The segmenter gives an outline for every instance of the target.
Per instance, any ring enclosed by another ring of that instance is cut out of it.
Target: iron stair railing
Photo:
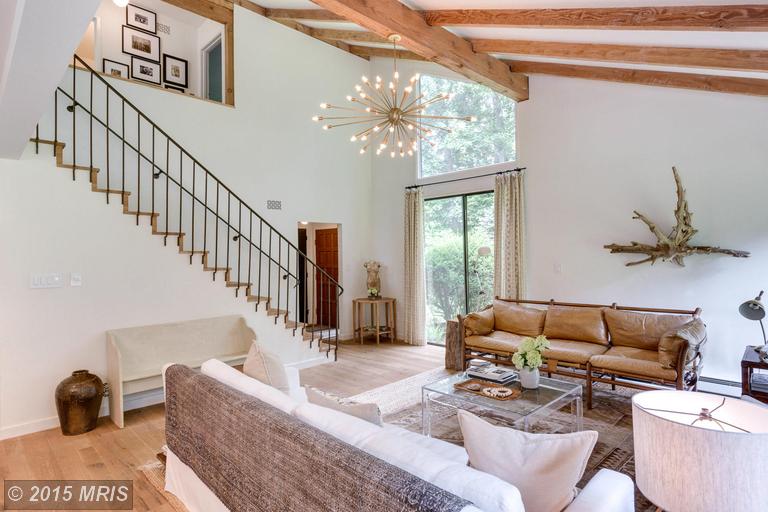
[[[72,177],[75,181],[78,170],[88,170],[95,191],[105,192],[107,205],[111,195],[120,195],[126,213],[135,214],[137,226],[142,216],[149,216],[154,234],[161,234],[166,245],[169,237],[176,237],[179,251],[188,255],[191,265],[195,255],[200,255],[204,270],[211,271],[214,282],[218,273],[223,272],[227,286],[234,288],[236,298],[243,287],[248,301],[255,302],[256,311],[264,303],[268,314],[274,314],[276,325],[280,316],[294,335],[300,328],[302,337],[311,324],[310,347],[317,338],[319,350],[325,349],[328,357],[332,348],[336,360],[338,351],[339,299],[344,290],[337,280],[312,260],[219,179],[129,100],[78,56],[73,55],[71,94],[61,86],[54,92],[53,140],[54,156],[62,142],[59,115],[60,97],[65,102],[67,112],[71,113]],[[78,165],[78,109],[86,115],[88,165]],[[94,166],[94,126],[104,133],[104,167]],[[94,82],[103,88],[104,101],[103,118],[94,112]],[[136,122],[135,138],[126,133],[126,108]],[[120,144],[119,170],[112,167],[114,141]],[[151,186],[142,188],[142,168],[149,166]],[[136,159],[136,169],[126,169],[126,151]],[[87,101],[77,73],[86,73]],[[35,149],[39,152],[40,128],[39,123],[35,132]],[[142,133],[151,130],[151,144],[142,141]],[[299,286],[303,287],[306,304],[299,304]],[[177,159],[178,178],[173,175],[172,155]],[[110,118],[110,103],[119,103],[119,119],[113,108]],[[304,276],[298,277],[299,259],[304,263]],[[178,201],[178,213],[170,209],[171,201]],[[164,159],[158,157],[158,148],[165,146]],[[184,161],[192,177],[184,178]],[[179,215],[175,223],[171,225],[171,213]],[[98,189],[98,182],[106,182],[106,189]],[[209,190],[215,191],[215,201],[210,200]],[[135,188],[130,185],[132,172],[135,176]],[[112,188],[115,179],[119,179],[119,188]],[[130,211],[131,200],[135,201],[135,211]],[[199,234],[202,211],[202,241]],[[187,249],[187,232],[191,235]]]

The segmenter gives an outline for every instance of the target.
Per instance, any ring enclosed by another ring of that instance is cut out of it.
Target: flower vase
[[[522,387],[528,389],[536,389],[539,387],[540,379],[540,373],[538,368],[524,368],[519,370],[519,374],[520,382]]]

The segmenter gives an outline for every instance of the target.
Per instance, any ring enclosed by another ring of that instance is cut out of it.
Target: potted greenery
[[[521,386],[525,388],[532,389],[538,388],[540,379],[539,367],[543,363],[542,352],[551,345],[545,336],[541,335],[534,338],[527,338],[523,340],[518,350],[512,357],[512,361],[519,371]]]

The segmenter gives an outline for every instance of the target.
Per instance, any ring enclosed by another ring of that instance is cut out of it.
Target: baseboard
[[[289,363],[284,366],[288,367],[292,367],[299,370],[308,368],[332,362],[334,361],[332,353],[327,357],[326,357],[325,353],[317,357],[300,361],[293,363]]]
[[[44,418],[25,423],[0,428],[0,440],[8,439],[34,433],[55,428],[59,426],[59,421],[57,416]]]

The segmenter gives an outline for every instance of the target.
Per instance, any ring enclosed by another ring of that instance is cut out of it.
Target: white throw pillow
[[[382,431],[367,438],[358,447],[364,451],[400,468],[453,494],[466,499],[485,512],[523,512],[524,508],[519,492],[515,487],[492,475],[484,473],[450,459],[442,457],[425,447],[413,442],[390,430],[384,429]]]
[[[289,414],[299,405],[295,400],[282,392],[247,375],[216,359],[211,359],[202,364],[201,369],[201,373],[217,380],[222,383],[260,400]]]
[[[362,419],[331,409],[309,403],[303,403],[293,411],[293,415],[300,420],[341,440],[353,446],[358,447],[368,438],[382,430],[382,428]]]
[[[364,420],[379,426],[382,425],[381,411],[378,405],[374,403],[364,403],[346,402],[339,398],[321,391],[315,388],[305,386],[306,395],[309,403],[314,404],[341,412]]]
[[[250,348],[243,366],[243,373],[250,377],[254,378],[279,390],[286,394],[291,394],[291,388],[290,383],[285,366],[278,356],[264,349],[254,340]]]
[[[466,466],[468,462],[468,456],[466,450],[461,446],[439,439],[433,437],[429,437],[415,432],[410,431],[396,425],[388,424],[383,424],[384,431],[390,432],[429,450],[434,454]]]
[[[575,497],[577,492],[576,485],[583,475],[590,455],[598,439],[597,431],[588,431],[565,434],[531,434],[509,428],[495,426],[466,411],[458,410],[458,417],[470,463],[473,468],[496,476],[517,487],[521,493],[526,512],[561,512]]]

